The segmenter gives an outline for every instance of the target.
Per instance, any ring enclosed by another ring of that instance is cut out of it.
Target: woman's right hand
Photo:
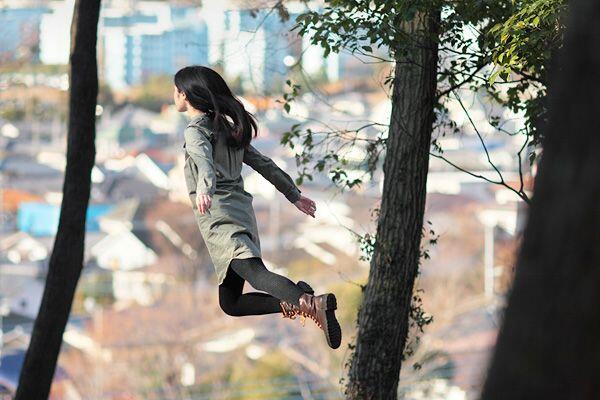
[[[316,205],[314,201],[302,195],[301,195],[299,200],[298,200],[294,203],[293,203],[298,209],[306,214],[311,216],[315,218]]]
[[[209,208],[211,207],[212,201],[212,196],[210,195],[201,194],[196,196],[196,204],[198,209],[201,214],[203,214],[207,211],[210,215]]]

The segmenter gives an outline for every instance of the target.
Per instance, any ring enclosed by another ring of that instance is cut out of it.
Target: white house
[[[44,244],[37,240],[26,232],[19,231],[0,239],[0,252],[11,262],[17,264],[26,261],[38,261],[46,259],[48,255],[48,250]]]
[[[108,235],[93,246],[90,253],[95,257],[99,266],[109,270],[125,270],[129,271],[145,267],[154,263],[157,259],[156,253],[145,245],[135,234],[130,231],[125,230]]]

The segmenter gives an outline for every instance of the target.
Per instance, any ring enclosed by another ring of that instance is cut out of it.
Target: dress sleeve
[[[268,157],[264,155],[251,145],[250,145],[245,149],[243,162],[250,166],[259,173],[272,184],[291,202],[294,203],[300,199],[301,190],[297,188],[292,178],[284,171],[280,168]]]
[[[199,127],[193,126],[189,126],[184,129],[184,134],[186,149],[188,153],[198,168],[198,175],[196,191],[196,195],[207,194],[212,196],[215,192],[216,186],[216,181],[213,157],[212,155],[213,147],[210,138],[210,133]]]

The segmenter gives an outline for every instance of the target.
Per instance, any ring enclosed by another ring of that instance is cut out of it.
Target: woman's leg
[[[226,276],[223,282],[219,287],[219,299],[220,305],[224,312],[233,316],[256,315],[261,315],[282,312],[279,299],[265,293],[254,292],[242,294],[244,283],[246,281],[231,268],[228,268]]]
[[[275,273],[268,270],[260,257],[256,257],[244,259],[233,259],[229,266],[242,278],[246,280],[255,288],[268,293],[278,299],[285,300],[299,307],[299,298],[305,292],[292,281],[286,277]]]

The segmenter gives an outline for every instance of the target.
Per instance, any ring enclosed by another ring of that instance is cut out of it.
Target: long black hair
[[[246,110],[242,103],[235,97],[224,80],[217,72],[210,68],[198,65],[192,65],[180,69],[174,76],[174,83],[178,90],[185,93],[188,101],[193,107],[208,114],[217,130],[225,133],[227,144],[232,147],[239,148],[246,148],[251,141],[252,137],[256,137],[258,129],[254,116]],[[232,125],[224,116],[229,116],[233,122]]]

